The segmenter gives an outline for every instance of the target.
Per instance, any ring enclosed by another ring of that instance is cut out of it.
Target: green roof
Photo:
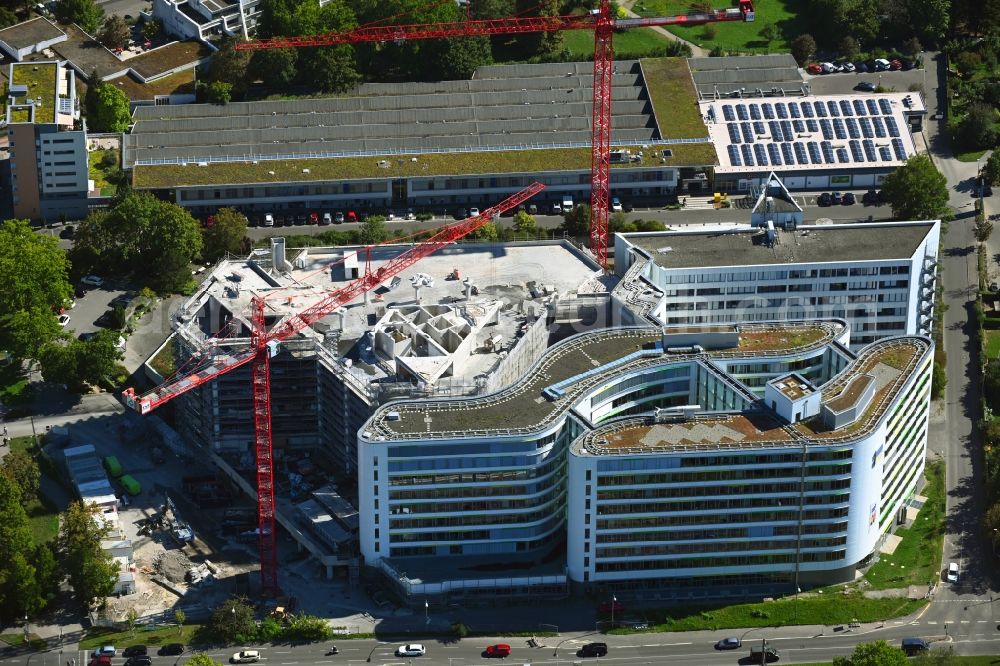
[[[248,162],[213,163],[202,168],[192,162],[184,165],[138,165],[133,168],[133,187],[140,189],[151,189],[206,185],[272,183],[351,179],[375,179],[476,174],[534,173],[553,171],[590,170],[591,153],[589,148],[573,149],[547,149],[423,154],[388,158],[374,157],[357,157],[285,160],[262,160],[255,164]],[[656,164],[636,165],[612,165],[612,168],[660,168],[664,166],[702,166],[716,163],[715,149],[711,143],[670,145],[674,156]],[[387,162],[388,167],[378,165]]]
[[[28,86],[28,98],[32,100],[40,99],[40,105],[36,105],[34,123],[55,123],[55,116],[58,85],[57,80],[58,68],[56,63],[21,63],[12,65],[13,73],[11,84],[23,84]]]
[[[697,138],[707,138],[709,134],[701,115],[697,93],[686,59],[680,58],[652,58],[640,60],[640,66],[653,109],[660,135],[664,139]]]

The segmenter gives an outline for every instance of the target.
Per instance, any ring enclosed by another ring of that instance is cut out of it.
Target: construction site
[[[357,431],[379,406],[393,400],[426,397],[458,397],[490,393],[510,384],[538,359],[551,343],[583,328],[605,326],[610,295],[608,278],[589,254],[564,240],[541,244],[461,244],[447,246],[321,318],[275,346],[269,359],[277,523],[301,555],[319,564],[315,575],[359,583],[357,488]],[[266,297],[266,322],[273,328],[368,271],[374,274],[412,245],[377,246],[369,253],[351,248],[287,249],[282,238],[274,238],[267,249],[256,250],[244,260],[220,262],[174,317],[172,341],[161,353],[175,353],[179,376],[197,359],[210,355],[219,363],[249,344],[251,300]],[[253,410],[249,369],[243,366],[185,393],[173,402],[173,423],[178,435],[167,444],[182,458],[212,461],[205,477],[184,478],[185,497],[222,514],[214,517],[226,538],[254,549],[259,533],[251,501],[256,496]],[[213,502],[230,491],[245,498],[247,509],[212,509]]]

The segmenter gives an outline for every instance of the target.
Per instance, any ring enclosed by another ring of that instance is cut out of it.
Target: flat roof
[[[915,92],[896,93],[862,93],[785,98],[708,100],[699,103],[719,159],[718,174],[776,169],[784,175],[796,171],[839,171],[852,168],[895,168],[917,153],[909,127],[908,114],[924,112],[923,96]]]
[[[16,50],[34,46],[40,43],[54,39],[66,34],[60,29],[44,17],[38,17],[0,30],[0,40]]]
[[[585,62],[481,66],[469,80],[422,83],[370,83],[359,86],[352,94],[339,97],[231,103],[227,105],[194,104],[139,108],[134,112],[135,126],[125,140],[125,166],[134,169],[136,187],[230,183],[292,182],[327,179],[585,170],[590,166],[593,63]],[[613,79],[613,143],[617,148],[670,146],[673,157],[623,167],[701,166],[715,164],[715,155],[697,105],[685,60],[666,58],[617,62]],[[222,166],[210,176],[185,167],[199,162]],[[291,161],[295,168],[287,170],[282,166]]]
[[[741,228],[718,231],[689,231],[619,234],[631,245],[641,250],[660,267],[670,269],[713,268],[717,267],[806,263],[842,262],[909,259],[932,230],[937,221],[860,224],[816,225],[801,226],[795,231],[776,230],[778,243],[768,246],[765,232],[760,229]]]
[[[750,98],[768,95],[801,94],[803,80],[794,57],[789,54],[768,54],[764,55],[710,57],[689,58],[688,62],[697,91],[704,100],[718,96],[730,97],[734,92]]]
[[[390,440],[441,437],[471,437],[522,430],[536,430],[573,406],[575,396],[614,374],[650,364],[661,364],[672,360],[695,360],[695,354],[665,352],[657,347],[663,338],[664,328],[639,327],[611,329],[572,337],[548,349],[543,357],[513,386],[491,396],[447,401],[404,401],[384,406],[373,416],[363,430],[365,439],[385,438]],[[843,331],[841,323],[817,321],[781,324],[740,325],[739,347],[707,351],[707,357],[750,357],[766,351],[798,351],[828,343]],[[545,389],[563,383],[561,397],[553,398],[545,394]],[[649,355],[628,356],[646,350]]]
[[[843,389],[853,386],[857,378],[874,374],[882,377],[875,395],[863,414],[847,426],[833,430],[828,429],[819,416],[789,426],[778,420],[772,412],[759,409],[723,414],[699,415],[689,419],[672,423],[656,423],[654,418],[648,416],[623,419],[606,424],[584,434],[573,443],[571,450],[574,455],[608,456],[681,452],[696,449],[743,449],[810,445],[823,445],[851,441],[872,431],[884,416],[889,406],[903,388],[905,381],[916,368],[920,359],[930,352],[931,344],[928,339],[914,336],[881,339],[862,349],[852,363],[823,386],[822,405],[841,401]]]
[[[55,123],[59,65],[54,62],[30,62],[28,63],[15,63],[11,65],[12,74],[10,84],[20,84],[28,86],[27,99],[17,98],[18,102],[26,102],[28,98],[33,101],[35,109],[34,123]]]
[[[796,373],[791,373],[771,381],[776,389],[781,392],[784,396],[791,400],[798,400],[813,393],[814,391],[806,380]]]

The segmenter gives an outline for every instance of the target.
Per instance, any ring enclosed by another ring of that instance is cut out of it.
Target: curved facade
[[[871,345],[856,356],[848,350],[848,330],[842,321],[698,329],[619,329],[575,336],[551,348],[520,382],[496,395],[457,401],[411,401],[384,406],[359,434],[361,545],[366,564],[379,567],[412,594],[442,594],[499,587],[527,590],[535,583],[627,587],[754,584],[809,585],[844,579],[872,552],[921,475],[925,443],[932,343],[921,337],[894,338]]]

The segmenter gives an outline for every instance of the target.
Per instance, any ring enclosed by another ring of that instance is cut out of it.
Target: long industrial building
[[[540,204],[559,202],[563,196],[589,202],[593,64],[589,62],[483,66],[467,81],[360,85],[354,94],[337,98],[145,107],[136,108],[133,128],[124,138],[123,161],[136,189],[149,190],[203,215],[223,206],[236,206],[250,214],[302,209],[379,211],[412,207],[441,210],[484,205],[539,180],[548,186]],[[613,78],[611,194],[624,200],[659,205],[680,193],[745,192],[760,186],[773,169],[794,189],[871,187],[916,152],[909,126],[919,123],[926,110],[917,92],[813,96],[800,80],[797,89],[786,73],[755,98],[723,99],[698,92],[707,65],[697,58],[692,63],[672,57],[617,62]],[[768,56],[719,59],[711,79],[767,76],[764,64],[791,58]],[[779,72],[796,71],[786,64]]]
[[[358,435],[361,556],[366,566],[378,569],[402,597],[421,600],[600,592],[663,596],[726,592],[737,596],[765,589],[784,591],[852,580],[857,567],[868,561],[920,482],[927,440],[932,342],[923,336],[897,336],[850,351],[850,329],[843,320],[698,327],[620,328],[576,335],[553,346],[511,387],[484,397],[441,400],[404,400],[380,407]]]

